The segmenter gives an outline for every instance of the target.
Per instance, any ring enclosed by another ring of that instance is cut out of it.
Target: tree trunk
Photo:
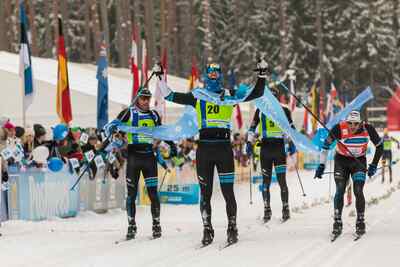
[[[178,40],[178,35],[177,14],[176,1],[174,0],[169,0],[168,3],[168,20],[169,44],[170,56],[170,60],[171,64],[170,65],[171,73],[178,74],[180,71],[179,64],[179,60],[178,58],[180,55]]]
[[[280,55],[281,71],[284,71],[287,67],[288,53],[287,49],[288,39],[288,34],[287,11],[287,5],[286,0],[279,0],[278,4],[279,6],[279,23],[280,27],[279,33],[281,50],[280,48]]]
[[[37,37],[37,30],[35,22],[35,10],[33,1],[31,0],[28,4],[29,15],[29,19],[31,38],[31,47],[32,55],[34,56],[38,56]],[[2,36],[1,33],[0,36]]]
[[[209,0],[205,0],[202,2],[203,8],[203,15],[202,19],[204,30],[205,28],[205,33],[203,47],[204,45],[205,56],[206,62],[208,62],[212,61],[213,57],[212,51],[211,38],[210,18],[210,14],[209,10],[210,8],[210,4]]]
[[[7,29],[6,23],[6,19],[7,17],[5,11],[5,5],[4,1],[0,1],[0,36],[4,37],[6,38],[0,38],[0,50],[4,50],[4,51],[8,50],[9,45],[8,44],[8,39],[6,33],[7,33],[6,29]]]
[[[154,7],[153,0],[146,0],[144,4],[145,14],[145,24],[146,38],[146,42],[148,54],[148,62],[149,66],[153,66],[156,55],[156,51],[154,31],[154,11],[153,13]]]
[[[319,62],[320,82],[319,94],[325,95],[325,72],[323,58],[324,54],[323,47],[323,42],[322,21],[322,15],[321,4],[321,0],[316,0],[316,19],[317,39],[318,54]]]
[[[110,54],[110,48],[109,50],[110,44],[110,35],[109,26],[108,15],[107,4],[105,0],[101,1],[100,2],[100,10],[102,25],[103,32],[107,46],[107,56],[109,62]]]
[[[63,22],[63,30],[65,42],[67,52],[70,46],[70,45],[68,33],[69,23],[69,14],[67,4],[67,0],[60,0],[59,9],[59,11],[61,14]]]
[[[87,62],[91,62],[93,57],[91,43],[91,30],[93,27],[90,16],[90,8],[91,4],[87,1],[85,1],[85,6],[84,10],[85,14],[84,16],[85,20],[85,24],[86,26],[84,27],[85,35],[85,61]]]
[[[98,53],[99,55],[100,43],[101,36],[100,27],[100,23],[97,5],[97,1],[95,0],[91,0],[91,9],[90,7],[92,21],[93,25],[93,32],[92,32],[94,47],[94,57],[97,58]]]
[[[162,52],[165,49],[167,52],[169,47],[168,42],[168,35],[167,26],[168,12],[166,6],[166,0],[161,0],[160,3],[160,19],[161,43],[160,47]]]

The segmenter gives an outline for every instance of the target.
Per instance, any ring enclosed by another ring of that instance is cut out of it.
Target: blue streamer
[[[341,111],[337,114],[327,123],[326,128],[331,129],[334,125],[338,124],[341,120],[343,120],[348,116],[351,111],[355,110],[359,110],[365,103],[374,98],[373,94],[370,87],[368,87],[362,92],[354,99]]]
[[[186,106],[185,111],[183,115],[176,123],[169,125],[164,125],[153,127],[136,127],[128,126],[118,120],[111,121],[111,124],[115,125],[120,131],[128,133],[143,134],[150,136],[156,139],[168,141],[177,141],[183,139],[192,137],[198,134],[198,127],[196,110],[191,106]]]
[[[285,113],[277,99],[274,97],[268,87],[266,86],[263,97],[254,100],[256,107],[263,113],[267,116],[271,118],[274,122],[278,124],[281,129],[288,135],[295,144],[299,150],[306,152],[313,153],[319,153],[318,147],[311,142],[306,136],[300,133],[291,127]]]
[[[244,84],[240,84],[236,91],[235,92],[234,96],[232,96],[228,95],[224,96],[224,100],[221,100],[220,94],[218,94],[202,88],[195,88],[192,92],[193,96],[197,99],[202,100],[213,103],[213,104],[222,105],[234,105],[238,104],[242,102],[249,96],[253,89],[248,86]]]
[[[330,131],[333,127],[341,121],[345,119],[351,111],[355,110],[359,110],[364,104],[374,97],[370,87],[368,87],[362,92],[352,101],[343,109],[338,113],[328,122],[326,126]],[[321,149],[329,133],[325,128],[320,128],[322,129],[318,129],[313,138],[312,142]],[[333,149],[337,143],[335,142],[330,145],[329,149]]]

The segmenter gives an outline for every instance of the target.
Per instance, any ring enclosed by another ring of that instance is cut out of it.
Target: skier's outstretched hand
[[[163,68],[160,62],[159,62],[155,63],[155,64],[152,69],[152,72],[161,80],[162,77],[161,77],[164,73]]]
[[[317,178],[321,179],[325,169],[325,164],[319,164],[319,165],[315,173],[314,179],[315,178]]]

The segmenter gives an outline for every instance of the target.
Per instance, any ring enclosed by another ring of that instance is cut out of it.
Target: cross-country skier
[[[135,134],[127,133],[126,136],[128,143],[128,154],[126,175],[127,191],[126,207],[128,218],[128,229],[126,239],[131,239],[135,238],[137,228],[135,219],[136,209],[135,202],[138,190],[138,183],[140,178],[140,174],[142,173],[151,203],[151,210],[153,221],[152,229],[154,238],[161,237],[160,214],[160,203],[157,191],[158,179],[157,160],[153,148],[153,138],[142,134]],[[154,110],[150,109],[151,92],[146,88],[139,90],[137,99],[133,106],[124,110],[119,114],[118,119],[130,126],[136,127],[140,126],[145,127],[153,127],[161,125],[161,119],[158,113]]]
[[[285,143],[288,142],[289,146],[288,152],[292,155],[296,150],[294,145],[291,141],[287,141],[283,131],[275,122],[257,109],[256,111],[248,134],[251,140],[255,132],[257,131],[261,139],[261,151],[260,156],[261,166],[261,170],[263,177],[263,192],[262,192],[264,203],[264,222],[268,222],[271,218],[272,212],[270,204],[270,188],[272,177],[272,169],[274,166],[281,192],[282,208],[282,221],[287,221],[290,217],[289,202],[288,204],[289,196],[288,187],[286,181],[286,154]],[[284,111],[290,124],[294,128],[289,108],[282,105]],[[272,92],[277,99],[279,99],[279,90],[275,87],[271,87]]]
[[[400,142],[394,138],[390,136],[389,137],[388,129],[386,128],[384,129],[383,144],[382,167],[382,183],[384,183],[385,177],[385,170],[387,166],[389,170],[389,178],[390,184],[392,181],[392,146],[393,142],[397,143],[398,148],[400,148]]]
[[[345,120],[336,125],[331,129],[327,138],[324,143],[322,152],[320,158],[320,164],[315,173],[315,177],[322,178],[325,168],[329,146],[336,140],[340,140],[336,147],[336,152],[334,160],[334,177],[336,185],[336,191],[334,199],[334,221],[332,234],[335,236],[340,235],[342,231],[342,220],[341,218],[347,181],[351,175],[353,182],[353,188],[356,201],[356,209],[357,213],[356,226],[356,234],[361,235],[365,233],[364,210],[365,212],[365,201],[363,189],[366,179],[366,171],[369,177],[373,176],[376,172],[378,163],[383,152],[383,143],[375,128],[366,122],[361,121],[360,113],[357,111],[352,111]],[[367,146],[370,139],[376,147],[374,157],[367,170],[366,158]]]
[[[213,187],[214,168],[216,167],[219,175],[221,190],[226,203],[226,211],[228,219],[227,240],[228,244],[237,242],[238,238],[238,232],[236,223],[237,207],[233,188],[234,186],[234,162],[233,153],[230,141],[231,133],[230,129],[233,106],[229,105],[219,105],[196,99],[192,93],[180,93],[174,92],[166,85],[165,81],[161,80],[160,86],[163,96],[168,100],[179,104],[190,105],[196,108],[199,126],[199,141],[198,148],[196,152],[196,168],[201,191],[200,209],[204,227],[202,245],[209,245],[213,240],[214,236],[214,232],[211,221],[211,198]],[[223,94],[225,89],[222,86],[223,79],[220,64],[207,64],[204,79],[204,90]],[[254,88],[250,94],[244,101],[248,101],[262,96],[264,89],[268,64],[262,59],[257,65],[259,73],[257,82]],[[153,71],[160,72],[161,65],[156,65]]]

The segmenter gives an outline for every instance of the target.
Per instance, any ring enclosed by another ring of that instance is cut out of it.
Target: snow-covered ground
[[[226,224],[225,208],[221,193],[216,190],[213,196],[213,223],[215,230],[214,243],[207,248],[196,249],[200,243],[202,228],[198,206],[184,206],[162,205],[162,216],[163,238],[156,240],[148,240],[151,233],[151,219],[149,206],[139,207],[137,213],[138,235],[136,240],[117,244],[113,243],[125,235],[127,224],[125,213],[119,209],[101,215],[89,212],[81,213],[77,218],[67,219],[58,219],[42,222],[8,221],[1,228],[3,235],[0,239],[0,264],[5,267],[20,266],[83,266],[87,267],[116,266],[267,266],[399,266],[398,253],[400,249],[400,176],[400,163],[394,166],[394,183],[381,184],[380,175],[366,184],[366,199],[368,204],[366,209],[367,235],[355,243],[352,237],[355,222],[354,205],[344,208],[344,234],[334,243],[329,242],[332,220],[332,202],[328,203],[329,199],[329,174],[321,180],[313,180],[313,171],[300,171],[307,197],[302,196],[295,172],[289,172],[288,177],[292,218],[282,225],[279,220],[281,207],[278,186],[273,186],[272,197],[273,220],[264,226],[259,219],[263,212],[261,194],[255,189],[254,202],[249,204],[249,184],[238,184],[236,188],[238,208],[239,243],[223,250],[218,250],[226,238]],[[398,151],[394,158],[400,157]],[[332,180],[331,194],[334,190]]]

